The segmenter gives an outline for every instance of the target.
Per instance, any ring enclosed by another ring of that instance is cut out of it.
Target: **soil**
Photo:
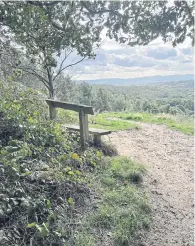
[[[117,132],[113,132],[110,136],[111,143],[116,146],[119,154],[124,156],[128,156],[141,163],[146,167],[147,173],[144,180],[144,186],[152,205],[153,215],[153,221],[150,229],[140,245],[157,246],[190,246],[194,245],[193,240],[193,221],[194,223],[193,214],[194,210],[193,191],[193,158],[194,160],[193,151],[194,143],[193,136],[187,135],[180,132],[169,129],[166,126],[160,125],[141,123],[137,123],[142,127],[139,130],[135,129]]]

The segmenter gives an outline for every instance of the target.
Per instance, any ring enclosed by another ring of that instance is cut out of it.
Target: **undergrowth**
[[[46,103],[40,100],[40,93],[32,90],[19,89],[14,85],[7,86],[0,83],[1,90],[0,109],[0,205],[0,245],[11,246],[22,245],[43,246],[47,245],[56,246],[88,246],[109,245],[105,242],[111,242],[115,245],[125,245],[132,241],[139,231],[148,227],[150,219],[150,207],[140,186],[144,169],[136,163],[126,158],[112,157],[105,158],[104,154],[112,155],[116,154],[110,147],[98,148],[91,147],[84,151],[80,151],[78,134],[70,134],[63,129],[59,123],[50,122],[48,118],[48,109]]]
[[[116,157],[114,158],[105,158],[100,165],[95,171],[95,180],[90,177],[91,181],[90,186],[97,192],[95,193],[100,195],[94,200],[93,205],[95,209],[91,212],[83,219],[84,227],[84,232],[88,231],[88,236],[92,236],[96,242],[102,241],[102,245],[112,245],[112,243],[118,246],[129,245],[134,242],[135,238],[139,235],[140,231],[148,228],[151,220],[150,213],[151,209],[146,197],[141,188],[142,176],[145,170],[142,166],[127,158],[121,157]],[[98,245],[94,243],[88,245]],[[81,230],[80,234],[82,235],[83,231]]]

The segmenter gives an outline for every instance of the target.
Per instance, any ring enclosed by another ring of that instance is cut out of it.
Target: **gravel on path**
[[[153,221],[149,233],[146,234],[143,245],[154,246],[192,246],[194,239],[193,235],[194,229],[193,225],[194,219],[193,215],[194,209],[193,191],[194,187],[193,183],[194,179],[193,170],[194,158],[193,151],[194,145],[193,136],[186,135],[178,131],[174,131],[163,125],[159,125],[142,123],[135,123],[141,125],[141,130],[133,129],[124,131],[114,132],[111,134],[110,141],[117,148],[119,155],[127,156],[130,157],[146,166],[147,172],[144,183],[145,188],[153,207]]]

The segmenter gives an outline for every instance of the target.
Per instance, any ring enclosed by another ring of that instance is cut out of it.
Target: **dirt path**
[[[140,124],[142,128],[139,130],[131,130],[112,133],[110,140],[116,147],[120,155],[128,156],[142,163],[146,166],[148,171],[145,180],[146,191],[151,201],[153,208],[153,223],[151,228],[145,239],[143,245],[156,246],[181,246],[194,245],[193,240],[193,212],[194,208],[193,197],[193,136],[189,136],[179,132],[168,129],[166,126],[141,123]]]

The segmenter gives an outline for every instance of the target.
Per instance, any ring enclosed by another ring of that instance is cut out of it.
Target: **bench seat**
[[[111,131],[102,129],[93,128],[89,128],[89,133],[94,135],[94,143],[97,144],[101,144],[101,136],[103,135],[107,135],[112,133]],[[66,125],[62,125],[66,128],[70,130],[77,131],[81,132],[80,131],[80,129],[79,125],[68,124],[64,124]]]
[[[111,131],[102,129],[93,128],[89,128],[89,133],[92,134],[107,135],[111,133]],[[80,131],[80,129],[79,125],[67,124],[64,125],[64,126],[69,129],[71,130]]]

